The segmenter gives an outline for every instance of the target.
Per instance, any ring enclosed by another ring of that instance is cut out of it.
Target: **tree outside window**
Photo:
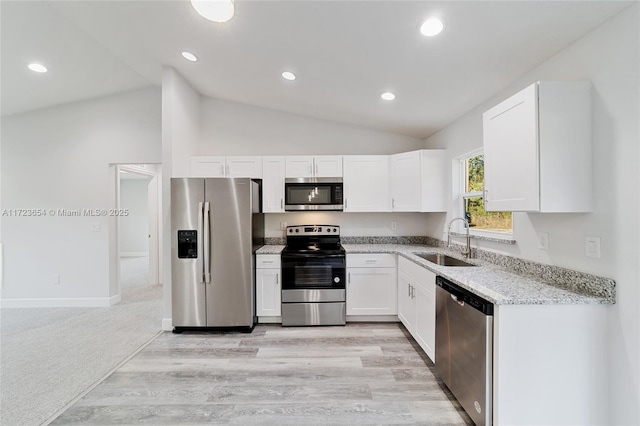
[[[484,208],[484,202],[483,198],[484,190],[484,158],[483,154],[478,154],[462,160],[461,165],[463,178],[462,197],[462,205],[464,216],[469,223],[472,230],[502,233],[512,233],[512,212],[486,212]]]

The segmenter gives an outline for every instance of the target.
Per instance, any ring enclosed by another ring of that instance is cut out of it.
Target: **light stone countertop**
[[[256,254],[280,254],[281,252],[285,247],[285,245],[264,245],[256,251]]]
[[[395,253],[451,281],[485,299],[497,305],[547,305],[552,304],[567,305],[590,304],[612,304],[616,301],[612,298],[581,294],[550,285],[540,281],[510,272],[501,267],[475,259],[463,259],[474,264],[478,267],[458,267],[438,265],[416,256],[413,252],[430,253],[441,253],[462,259],[459,255],[445,249],[419,245],[381,244],[342,244],[348,254],[361,253]]]
[[[603,297],[578,293],[545,283],[541,281],[511,272],[504,268],[479,259],[464,259],[479,266],[475,267],[461,267],[443,266],[432,263],[417,256],[413,252],[430,253],[443,253],[457,258],[461,258],[458,254],[445,249],[422,245],[396,244],[342,244],[348,254],[365,253],[388,253],[397,254],[451,281],[481,297],[497,305],[548,305],[609,304],[615,303],[615,297]],[[279,254],[284,249],[284,245],[265,245],[256,251],[256,254]]]

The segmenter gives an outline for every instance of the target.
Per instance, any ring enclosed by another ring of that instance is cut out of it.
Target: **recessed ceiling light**
[[[191,0],[191,3],[194,9],[202,16],[210,21],[219,22],[228,22],[234,15],[234,0]]]
[[[187,51],[184,51],[180,54],[187,60],[192,62],[196,62],[198,59],[194,54]]]
[[[434,36],[438,34],[442,31],[444,27],[444,23],[440,19],[436,18],[429,18],[422,24],[420,28],[420,32],[425,36],[430,36],[428,37]]]
[[[395,99],[396,95],[390,92],[385,92],[380,95],[380,96],[383,100],[390,101]]]
[[[28,65],[28,67],[29,69],[35,72],[41,73],[45,73],[48,71],[46,67],[40,64],[36,63],[32,63]]]
[[[292,81],[296,79],[296,76],[292,72],[286,71],[282,73],[282,77],[287,80]]]

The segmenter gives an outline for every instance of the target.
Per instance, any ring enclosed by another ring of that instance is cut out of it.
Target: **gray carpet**
[[[106,308],[52,308],[2,309],[0,313],[0,424],[10,426],[42,424],[91,386],[160,332],[162,315],[162,286],[149,286],[147,278],[147,258],[124,258],[122,264],[122,303]]]

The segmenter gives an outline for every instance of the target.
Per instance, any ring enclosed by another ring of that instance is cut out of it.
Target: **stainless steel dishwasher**
[[[492,355],[493,329],[493,304],[449,281],[440,276],[436,277],[436,319],[435,366],[437,374],[444,382],[477,426],[492,424]]]

